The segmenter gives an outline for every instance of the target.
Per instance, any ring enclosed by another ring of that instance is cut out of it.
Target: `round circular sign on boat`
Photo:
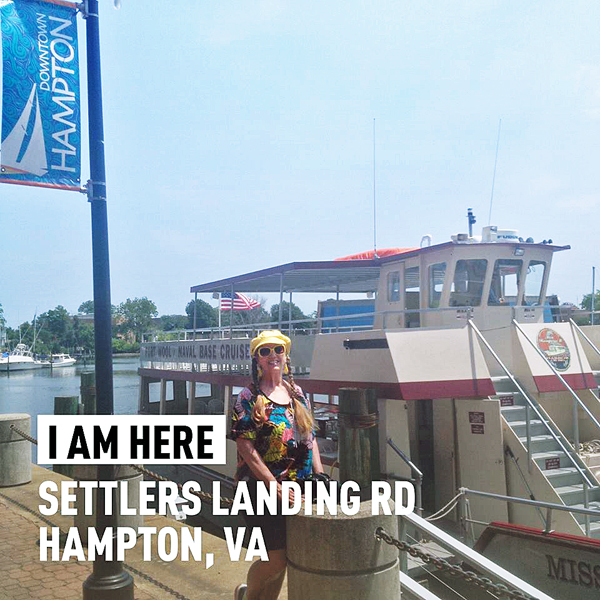
[[[544,328],[539,331],[537,338],[537,347],[544,353],[546,357],[558,371],[565,371],[569,368],[571,357],[570,351],[564,339],[555,331],[549,328]]]

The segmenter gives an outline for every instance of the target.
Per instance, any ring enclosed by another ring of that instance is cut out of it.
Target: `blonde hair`
[[[312,432],[314,423],[312,415],[303,403],[300,395],[297,390],[291,371],[291,365],[289,355],[286,359],[286,370],[289,381],[284,380],[283,382],[292,400],[292,404],[298,429],[303,437],[308,437]],[[256,358],[252,358],[252,369],[254,393],[257,397],[252,410],[251,417],[258,426],[267,421],[266,410],[267,397],[260,392],[258,367]]]

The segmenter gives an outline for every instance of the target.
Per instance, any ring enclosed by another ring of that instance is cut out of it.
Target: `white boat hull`
[[[66,357],[49,361],[45,361],[43,366],[46,367],[56,368],[63,367],[69,367],[75,365],[77,359],[67,356]]]
[[[42,368],[43,365],[39,362],[31,361],[33,362],[9,361],[0,362],[0,372],[9,372],[26,370],[30,370]]]

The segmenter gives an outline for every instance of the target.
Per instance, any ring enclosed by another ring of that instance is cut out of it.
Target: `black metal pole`
[[[87,46],[90,179],[88,185],[88,195],[91,206],[91,218],[93,265],[96,388],[97,394],[97,414],[113,415],[113,387],[110,280],[105,167],[99,34],[98,0],[86,0],[86,32]],[[103,554],[94,561],[92,573],[83,584],[83,600],[133,600],[133,577],[124,571],[122,562],[114,560],[108,561]],[[108,526],[115,530],[116,522],[115,515],[105,515],[104,494],[99,492],[97,497],[96,516],[96,527],[101,536]],[[114,480],[114,467],[111,465],[98,465],[98,480]],[[113,556],[116,549],[113,536]]]

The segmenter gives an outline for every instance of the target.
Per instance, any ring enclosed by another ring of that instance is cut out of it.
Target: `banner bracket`
[[[102,181],[98,181],[88,180],[85,188],[89,202],[96,200],[106,200],[106,183]]]

